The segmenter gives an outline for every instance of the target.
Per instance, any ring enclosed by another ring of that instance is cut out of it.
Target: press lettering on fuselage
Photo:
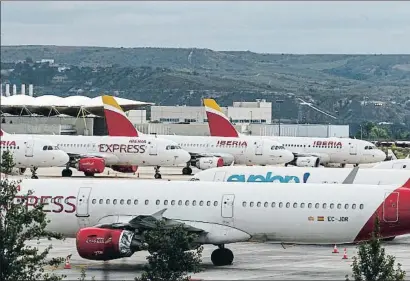
[[[136,144],[100,144],[98,145],[99,149],[99,152],[108,152],[113,153],[117,152],[122,153],[141,153],[141,154],[145,153],[146,149],[146,145]]]
[[[25,204],[26,207],[34,207],[39,205],[43,203],[43,212],[64,213],[74,213],[76,210],[76,196],[70,196],[66,197],[62,196],[40,196],[40,197],[32,195],[25,196],[24,194],[19,196],[15,196],[15,199],[20,199],[19,200],[20,204]]]
[[[250,175],[246,178],[246,174],[235,174],[228,177],[227,182],[270,182],[291,183],[306,183],[309,177],[310,177],[310,173],[304,173],[302,180],[297,176],[288,176],[290,175],[283,176],[279,175],[275,175],[271,172],[269,172],[265,175],[257,174],[256,175],[252,174]]]
[[[313,146],[325,146],[338,147],[342,147],[342,143],[340,141],[336,142],[338,141],[314,141]]]
[[[230,141],[220,140],[217,142],[217,146],[245,146],[245,147],[247,146],[247,142],[245,141]]]

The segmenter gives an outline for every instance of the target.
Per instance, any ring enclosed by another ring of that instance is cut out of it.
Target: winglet
[[[207,116],[210,133],[211,136],[228,137],[239,137],[239,135],[235,128],[225,114],[224,114],[219,106],[214,99],[205,99],[203,100]]]
[[[139,136],[138,132],[133,125],[129,120],[120,106],[116,101],[114,97],[106,95],[103,95],[102,98],[104,109],[105,118],[109,136],[118,136],[137,137]]]
[[[353,184],[354,181],[356,177],[357,173],[359,169],[359,166],[355,167],[354,167],[351,172],[350,172],[346,178],[342,183],[343,184]]]

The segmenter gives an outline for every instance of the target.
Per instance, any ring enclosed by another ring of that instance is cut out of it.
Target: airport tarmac
[[[191,278],[207,280],[336,280],[344,280],[345,274],[351,274],[352,257],[356,254],[356,245],[339,245],[339,254],[332,254],[333,248],[330,244],[325,246],[303,245],[287,245],[285,249],[280,244],[258,243],[237,243],[226,246],[234,252],[235,257],[233,265],[220,267],[214,267],[209,257],[216,247],[211,245],[205,245],[202,258],[203,271],[192,276]],[[50,257],[64,257],[71,254],[71,269],[63,269],[63,265],[56,269],[52,270],[54,273],[67,275],[67,280],[77,280],[81,273],[81,269],[85,267],[88,281],[93,277],[97,280],[131,280],[140,275],[146,262],[147,252],[137,252],[132,257],[109,261],[93,261],[82,259],[77,253],[75,245],[75,239],[67,239],[63,241],[57,241],[53,242],[54,247],[51,251]],[[396,261],[402,264],[402,268],[410,273],[410,235],[397,238],[393,241],[385,243],[386,253],[396,257]],[[347,250],[348,259],[342,259],[345,246]],[[39,247],[51,243],[47,241]],[[32,242],[33,247],[36,242]],[[410,280],[408,275],[406,280]]]

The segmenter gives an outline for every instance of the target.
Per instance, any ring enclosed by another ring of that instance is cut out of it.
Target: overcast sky
[[[1,45],[33,44],[38,45],[103,46],[126,47],[190,47],[207,48],[215,50],[245,50],[268,53],[401,53],[408,54],[410,50],[410,2],[359,2],[355,1],[347,2],[256,2],[252,1],[208,2],[138,2],[99,1],[85,2],[56,2],[49,1],[37,2],[1,1]]]

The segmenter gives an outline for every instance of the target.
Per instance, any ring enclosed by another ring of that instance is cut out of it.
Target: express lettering
[[[341,222],[348,222],[348,217],[342,217],[336,218],[332,216],[329,216],[328,219],[328,221],[332,222],[336,221]]]
[[[334,141],[314,141],[313,146],[325,146],[338,147],[342,147],[342,143],[339,141],[340,142]]]
[[[124,144],[99,144],[99,152],[108,152],[113,153],[117,152],[122,153],[145,153],[146,149],[146,145]]]
[[[301,181],[299,177],[297,176],[289,176],[273,175],[273,172],[269,172],[265,175],[260,175],[262,174],[256,175],[252,174],[247,177],[245,174],[235,174],[228,177],[227,182],[272,182],[289,183],[291,182],[296,183],[300,183]],[[306,173],[303,175],[302,182],[305,184],[310,176],[310,173]]]
[[[16,146],[16,142],[14,141],[7,141],[1,140],[3,141],[0,141],[1,146]]]
[[[219,140],[217,143],[217,145],[222,146],[245,146],[245,147],[247,146],[247,142],[245,141],[231,141]]]
[[[27,196],[15,196],[14,204],[25,204],[26,207],[33,207],[43,204],[43,212],[63,213],[61,212],[70,213],[74,213],[76,210],[76,196],[70,196],[66,197],[62,196],[54,196],[56,197],[48,196],[39,196],[41,197],[31,195]]]

